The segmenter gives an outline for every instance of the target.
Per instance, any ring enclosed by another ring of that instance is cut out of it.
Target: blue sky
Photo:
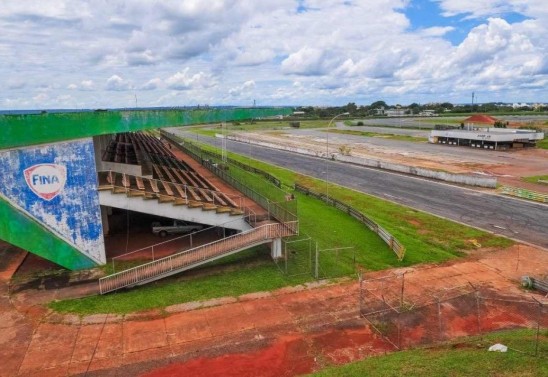
[[[469,102],[473,90],[483,102],[548,102],[548,8],[544,0],[264,0],[255,3],[230,0],[165,0],[161,2],[119,0],[103,1],[99,7],[93,0],[2,0],[0,17],[0,109],[83,108],[133,107],[137,96],[139,106],[232,105],[281,105],[294,104],[313,105],[368,104],[380,99],[392,104],[439,102]]]
[[[455,46],[460,44],[467,36],[472,29],[486,22],[486,18],[495,16],[500,17],[511,24],[521,22],[529,18],[525,15],[514,12],[503,12],[500,14],[493,13],[487,16],[477,18],[477,17],[467,18],[470,14],[466,12],[455,16],[444,16],[439,2],[427,0],[414,0],[402,11],[411,23],[410,30],[418,30],[431,27],[440,26],[449,26],[455,28],[443,36]]]

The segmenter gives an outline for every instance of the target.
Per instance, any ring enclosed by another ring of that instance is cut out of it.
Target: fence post
[[[405,278],[405,273],[406,273],[405,271],[402,275],[402,283],[401,287],[400,302],[400,310],[403,306],[404,298]]]
[[[360,270],[359,273],[359,310],[360,316],[362,315],[363,311],[363,271]]]
[[[153,245],[152,247],[152,261],[154,261],[155,260],[154,247]]]
[[[537,324],[535,342],[535,351],[534,356],[536,357],[538,356],[539,340],[540,328],[540,324],[542,316],[543,308],[543,303],[537,300],[533,297],[538,303],[538,311]]]
[[[314,275],[316,280],[318,279],[319,273],[319,255],[318,246],[316,242],[315,262],[315,275]]]
[[[478,332],[480,336],[480,339],[482,339],[481,321],[480,304],[480,300],[481,298],[478,290],[476,290],[475,293],[476,297],[477,315],[478,328]]]
[[[442,326],[441,311],[441,302],[439,298],[440,297],[436,297],[438,312],[438,316],[439,334],[439,340],[441,341],[444,339],[443,334]]]

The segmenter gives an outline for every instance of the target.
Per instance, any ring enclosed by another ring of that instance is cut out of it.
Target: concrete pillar
[[[273,259],[277,259],[282,257],[282,245],[281,238],[277,238],[273,240],[271,244],[271,256]]]
[[[109,226],[108,215],[113,213],[112,212],[112,208],[110,207],[105,206],[101,206],[101,216],[103,231],[103,235],[105,236],[109,234]]]

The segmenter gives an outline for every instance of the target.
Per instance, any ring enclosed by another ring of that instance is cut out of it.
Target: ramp
[[[254,246],[271,242],[275,239],[298,234],[298,221],[294,222],[267,224],[211,243],[187,250],[114,274],[99,279],[99,291],[103,294],[120,289],[144,284],[167,277],[238,252]]]

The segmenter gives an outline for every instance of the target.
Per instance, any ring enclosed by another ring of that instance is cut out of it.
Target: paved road
[[[403,175],[341,163],[243,143],[226,140],[228,150],[321,179],[325,179],[326,167],[328,163],[329,180],[340,185],[441,216],[445,217],[489,231],[548,248],[548,205],[511,198]],[[199,135],[199,140],[220,146],[220,139],[208,138]],[[179,134],[196,139],[196,135],[192,135],[179,130]]]

